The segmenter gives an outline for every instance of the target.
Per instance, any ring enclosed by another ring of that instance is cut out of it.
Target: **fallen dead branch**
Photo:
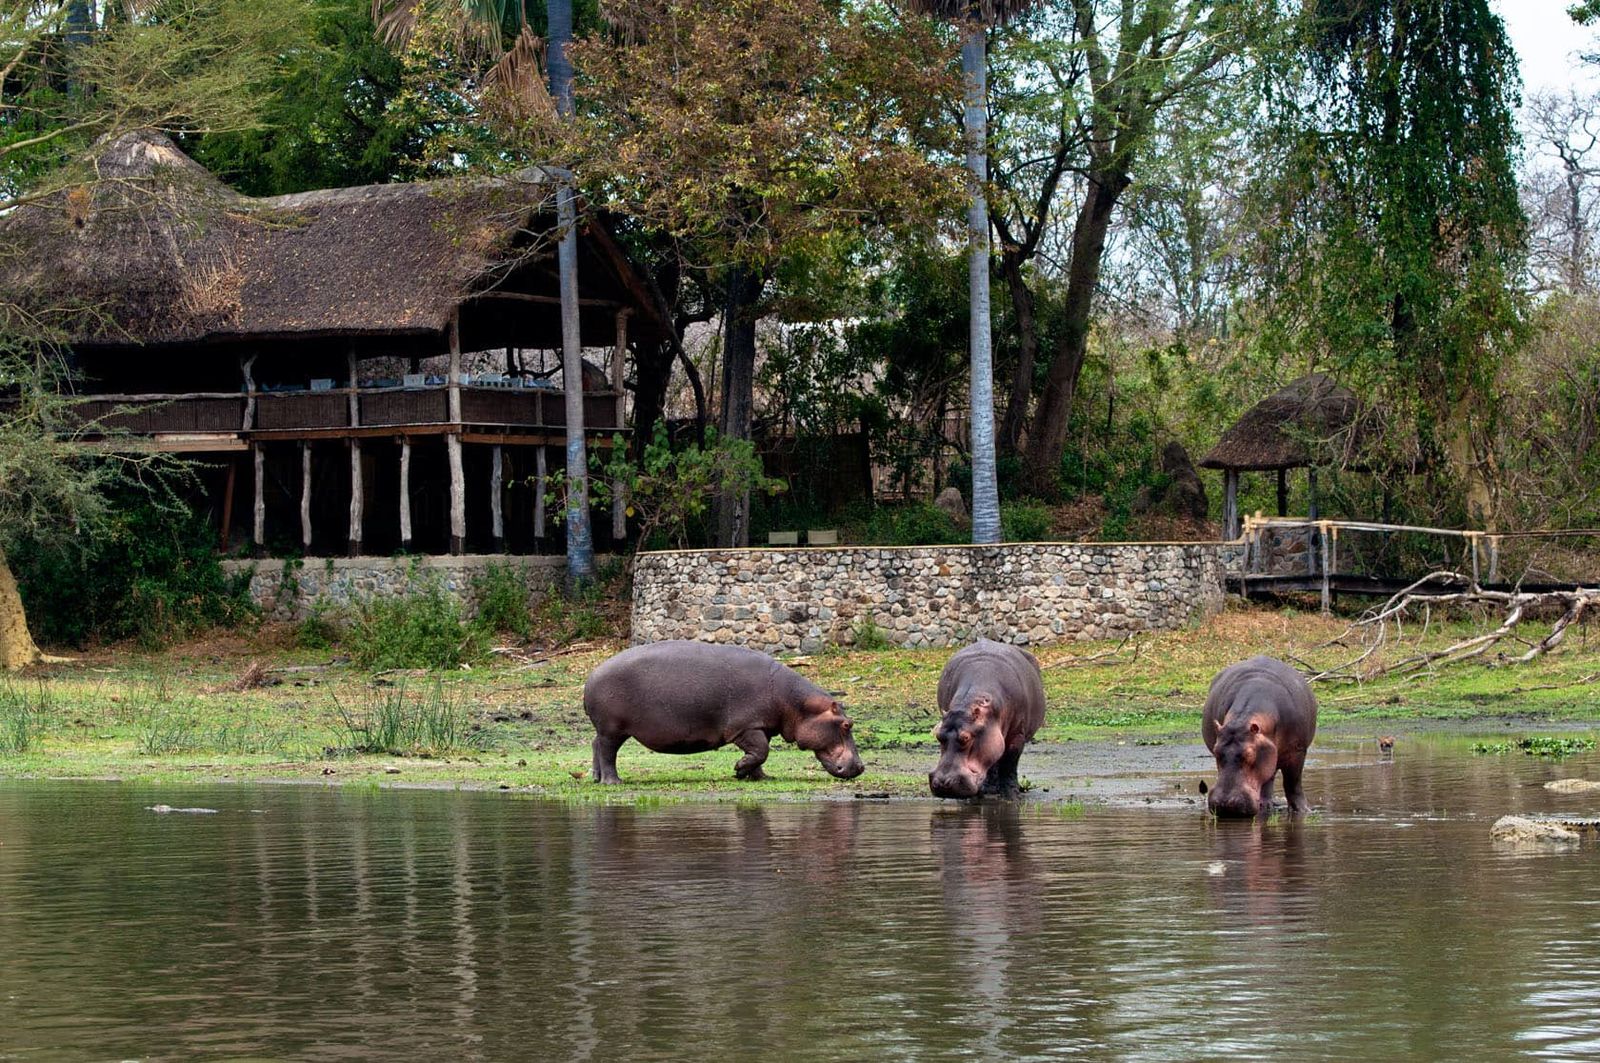
[[[1073,655],[1045,664],[1041,668],[1050,669],[1068,667],[1079,667],[1100,664],[1131,664],[1138,660],[1143,648],[1144,643],[1135,638],[1132,633],[1123,637],[1114,647],[1092,654],[1084,656]],[[1133,651],[1125,659],[1119,655],[1131,642]]]
[[[1550,652],[1563,642],[1572,626],[1600,612],[1600,587],[1535,592],[1487,590],[1456,572],[1441,571],[1423,577],[1350,624],[1341,634],[1316,648],[1360,646],[1361,652],[1341,665],[1319,669],[1298,661],[1313,681],[1360,682],[1385,676],[1414,674],[1457,663],[1482,658],[1508,640],[1526,648],[1519,652],[1498,652],[1492,659],[1495,664],[1527,663]],[[1497,626],[1436,649],[1421,649],[1432,624],[1434,607],[1496,609],[1502,616]],[[1529,640],[1518,635],[1520,627],[1531,615],[1546,615],[1554,609],[1561,613],[1541,639]],[[1421,613],[1421,629],[1410,642],[1415,651],[1394,661],[1384,661],[1379,652],[1405,646],[1405,620]],[[1458,591],[1430,591],[1430,587],[1459,585],[1465,581],[1468,587]]]

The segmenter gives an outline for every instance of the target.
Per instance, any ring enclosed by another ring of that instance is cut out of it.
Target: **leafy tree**
[[[676,240],[688,256],[683,268],[703,275],[719,292],[723,332],[719,432],[724,439],[750,439],[752,434],[757,323],[781,261],[796,250],[841,232],[868,233],[926,225],[944,211],[959,187],[948,168],[930,159],[924,145],[943,136],[939,109],[952,99],[954,84],[931,26],[897,20],[884,8],[808,0],[621,0],[606,7],[615,32],[590,34],[574,45],[579,121],[565,149],[592,202],[612,206]],[[719,542],[741,546],[748,536],[748,496],[726,497],[718,508]]]
[[[1525,226],[1515,181],[1517,72],[1502,22],[1486,0],[1358,0],[1328,11],[1318,7],[1303,25],[1304,61],[1284,72],[1276,102],[1282,168],[1261,208],[1261,231],[1271,234],[1272,270],[1267,279],[1274,328],[1265,339],[1282,347],[1310,351],[1350,382],[1380,396],[1391,421],[1385,437],[1394,466],[1426,472],[1467,519],[1488,523],[1495,518],[1493,455],[1498,370],[1524,334],[1517,282],[1523,264]]]

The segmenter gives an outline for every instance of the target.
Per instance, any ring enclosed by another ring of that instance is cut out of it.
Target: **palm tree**
[[[989,262],[990,255],[989,220],[985,189],[987,181],[987,121],[986,54],[987,30],[1031,8],[1033,0],[912,0],[912,7],[926,14],[958,22],[961,35],[961,61],[965,88],[964,127],[968,169],[971,175],[972,195],[968,210],[970,330],[970,387],[972,478],[972,542],[997,543],[1001,538],[995,446]]]
[[[544,49],[550,94],[563,117],[573,114],[573,71],[565,53],[572,37],[572,0],[546,0],[548,48],[531,31],[525,0],[373,0],[373,16],[382,39],[395,45],[408,39],[425,4],[445,4],[463,42],[474,44],[500,57],[485,78],[485,87],[505,91],[516,101],[535,101],[543,89],[538,76],[540,51]],[[593,580],[595,569],[590,513],[582,383],[582,358],[577,287],[576,196],[569,172],[557,173],[558,254],[567,471],[566,554],[568,584],[576,585]]]

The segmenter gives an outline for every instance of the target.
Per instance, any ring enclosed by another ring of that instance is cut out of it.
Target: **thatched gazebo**
[[[1225,482],[1223,522],[1226,538],[1233,539],[1241,533],[1237,491],[1241,471],[1277,471],[1278,516],[1287,516],[1288,489],[1287,474],[1290,469],[1307,468],[1309,485],[1309,517],[1317,515],[1316,467],[1351,455],[1359,445],[1363,421],[1361,403],[1355,394],[1325,374],[1311,373],[1297,379],[1257,403],[1235,422],[1200,460],[1201,467],[1223,470]]]
[[[0,215],[0,288],[9,304],[64,331],[84,425],[109,437],[134,436],[145,446],[203,456],[204,499],[227,543],[237,500],[253,514],[249,540],[259,552],[269,542],[297,542],[305,554],[538,550],[545,535],[542,486],[564,463],[566,407],[544,359],[563,345],[555,257],[554,180],[536,167],[510,178],[392,184],[255,199],[234,192],[157,132],[135,132],[106,143],[96,163],[97,181]],[[598,351],[582,382],[585,425],[602,447],[624,426],[624,355],[629,340],[650,342],[667,331],[643,280],[598,215],[590,214],[578,231],[581,345]],[[542,485],[536,492],[509,490],[522,481]]]

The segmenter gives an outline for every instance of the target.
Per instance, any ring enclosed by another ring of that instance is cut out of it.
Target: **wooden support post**
[[[312,481],[312,459],[311,444],[303,441],[300,445],[301,457],[301,488],[300,507],[301,537],[304,554],[310,555],[313,533],[311,515]]]
[[[357,390],[358,373],[356,356],[353,348],[348,354],[348,369],[349,391],[348,399],[349,411],[349,422],[352,427],[359,426],[360,422],[359,399]]]
[[[1225,469],[1225,491],[1223,516],[1224,530],[1224,539],[1230,541],[1236,540],[1240,534],[1240,523],[1238,503],[1239,473],[1237,469]]]
[[[460,384],[461,368],[459,313],[452,318],[449,328],[448,396],[449,417],[454,429],[446,438],[450,483],[450,554],[461,555],[465,548],[466,528],[465,486],[461,437],[462,410]]]
[[[491,497],[492,531],[494,552],[502,554],[505,550],[505,541],[503,511],[503,447],[495,444],[492,448]]]
[[[238,469],[238,461],[230,457],[228,465],[224,494],[220,533],[220,544],[223,551],[228,549],[231,532],[234,496]]]
[[[617,311],[615,319],[615,343],[611,368],[611,385],[616,394],[615,427],[620,428],[626,424],[625,365],[629,318],[632,308],[622,308]],[[627,535],[626,492],[624,483],[620,477],[613,479],[611,497],[612,536],[614,548],[619,550]]]
[[[1277,472],[1277,515],[1282,518],[1288,515],[1288,493],[1287,470],[1280,468]]]
[[[1313,524],[1308,529],[1307,551],[1308,568],[1313,576],[1317,572],[1323,537],[1319,526]],[[1311,521],[1318,521],[1319,515],[1316,468],[1312,467],[1307,471],[1308,487],[1308,516]]]
[[[1498,583],[1499,553],[1499,536],[1489,536],[1489,574],[1488,578],[1491,585]]]
[[[541,444],[535,448],[536,454],[535,498],[534,507],[534,534],[536,538],[544,538],[546,533],[547,456],[545,447]]]
[[[253,501],[253,549],[256,556],[260,557],[265,555],[264,541],[265,519],[264,486],[264,454],[260,444],[251,443],[254,476]]]
[[[360,556],[362,549],[364,509],[364,482],[361,441],[357,439],[349,440],[351,464],[351,491],[348,542],[348,554],[352,557]]]
[[[1329,537],[1325,528],[1319,528],[1322,551],[1322,569],[1321,612],[1325,616],[1330,614],[1332,601],[1330,579]]]
[[[619,477],[613,479],[611,505],[613,549],[620,549],[627,536],[627,503],[625,482]]]
[[[400,443],[401,451],[399,493],[399,514],[401,547],[403,551],[410,552],[413,544],[410,488],[411,444],[408,437],[402,437]]]
[[[242,357],[240,361],[246,396],[245,408],[241,430],[245,432],[251,431],[254,426],[256,403],[256,391],[252,373],[256,355],[253,354],[247,357]]]

